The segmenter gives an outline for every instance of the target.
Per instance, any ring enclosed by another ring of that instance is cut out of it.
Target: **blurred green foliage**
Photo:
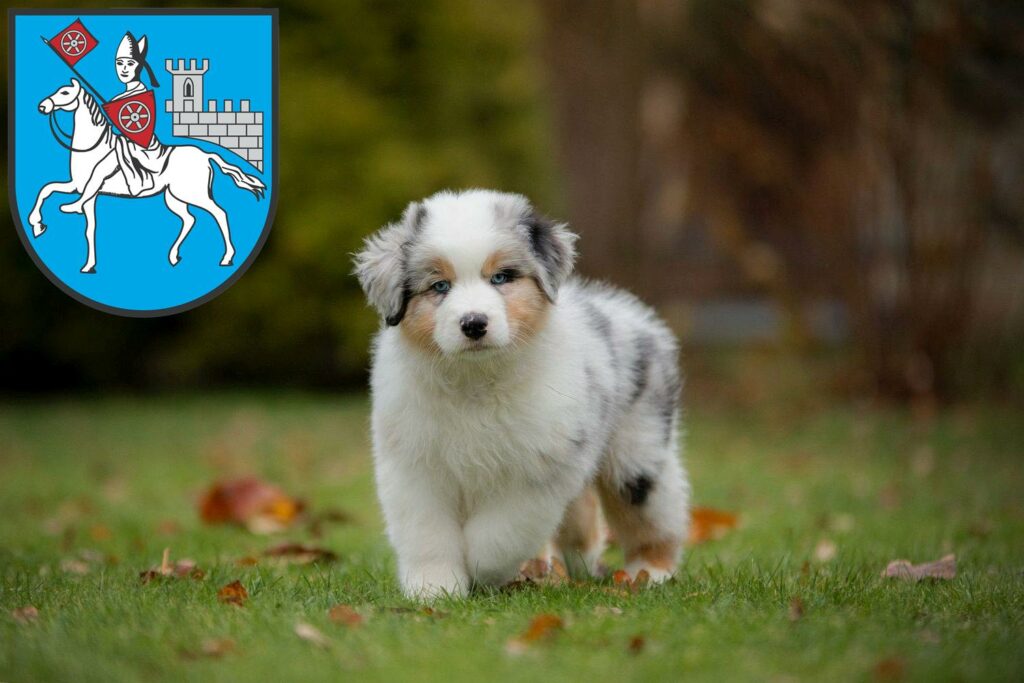
[[[541,92],[543,76],[535,40],[538,20],[533,4],[493,0],[339,1],[304,0],[280,6],[280,173],[276,222],[265,248],[249,272],[222,296],[192,311],[164,319],[122,319],[91,310],[60,293],[35,269],[10,225],[0,238],[0,269],[5,274],[0,292],[0,389],[19,391],[63,387],[197,386],[223,384],[354,385],[363,381],[370,335],[378,323],[351,274],[350,255],[368,233],[399,216],[406,203],[444,188],[487,186],[526,193],[550,210],[557,195]],[[10,221],[5,192],[1,214]],[[61,2],[61,7],[84,7],[84,3]]]

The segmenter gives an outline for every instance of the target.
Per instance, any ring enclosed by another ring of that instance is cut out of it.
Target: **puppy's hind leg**
[[[664,415],[636,410],[627,419],[616,436],[598,479],[598,488],[608,524],[624,551],[627,571],[633,579],[642,570],[646,570],[653,582],[669,579],[676,570],[688,525],[689,485],[677,453],[677,439],[674,428],[664,429]]]
[[[597,494],[593,487],[588,487],[568,506],[555,538],[557,551],[572,578],[581,578],[597,575],[600,559],[605,547],[606,531]]]

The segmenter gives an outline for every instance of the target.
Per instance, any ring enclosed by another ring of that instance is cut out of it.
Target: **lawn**
[[[375,503],[366,432],[367,404],[357,397],[228,394],[196,397],[33,399],[0,403],[0,681],[223,680],[616,680],[1022,680],[1024,668],[1024,419],[1009,408],[969,406],[916,417],[905,411],[840,404],[796,409],[692,404],[688,412],[687,460],[698,504],[740,514],[740,525],[722,537],[690,548],[678,579],[668,585],[629,593],[607,579],[579,585],[538,586],[438,603],[431,615],[415,608],[396,591],[391,558]],[[250,472],[306,500],[311,514],[343,510],[352,520],[296,527],[275,537],[200,522],[195,501],[212,481]],[[890,560],[932,561],[949,552],[957,554],[958,576],[951,581],[911,583],[879,577]],[[285,540],[314,544],[339,554],[333,564],[283,565],[261,558],[254,566],[239,562]],[[192,558],[205,576],[142,582],[139,573],[159,563],[165,547],[173,559]],[[565,624],[546,638],[510,653],[508,645],[539,614],[556,614]],[[218,588],[238,579],[250,595],[242,608],[217,601]],[[351,606],[365,619],[355,626],[332,622],[327,612],[338,604]],[[317,628],[327,641],[318,645],[295,634],[298,622]],[[38,618],[15,618],[13,611],[32,605]],[[620,560],[612,550],[606,560],[613,570]]]

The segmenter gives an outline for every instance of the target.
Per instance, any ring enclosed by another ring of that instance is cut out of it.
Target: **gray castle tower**
[[[197,59],[191,59],[188,68],[185,67],[185,59],[179,59],[177,68],[172,68],[172,60],[167,59],[165,63],[166,70],[172,74],[173,82],[173,111],[190,112],[203,111],[203,77],[209,67],[209,59],[203,59],[201,67],[197,67]]]
[[[250,100],[240,99],[237,112],[231,99],[224,100],[222,110],[218,112],[218,101],[214,99],[204,100],[204,76],[209,67],[209,60],[204,58],[199,66],[196,59],[190,59],[187,66],[185,59],[178,59],[176,68],[172,59],[165,60],[165,68],[173,77],[173,99],[165,100],[165,111],[173,115],[173,136],[203,140],[227,148],[249,162],[259,171],[263,172],[263,112],[250,112]]]

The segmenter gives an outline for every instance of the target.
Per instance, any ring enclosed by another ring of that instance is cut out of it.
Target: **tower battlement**
[[[185,59],[177,59],[177,67],[175,68],[173,59],[169,58],[165,60],[165,69],[169,72],[175,75],[200,75],[205,73],[209,67],[209,60],[205,58],[201,59],[201,67],[197,65],[197,59],[190,59],[187,68]]]

